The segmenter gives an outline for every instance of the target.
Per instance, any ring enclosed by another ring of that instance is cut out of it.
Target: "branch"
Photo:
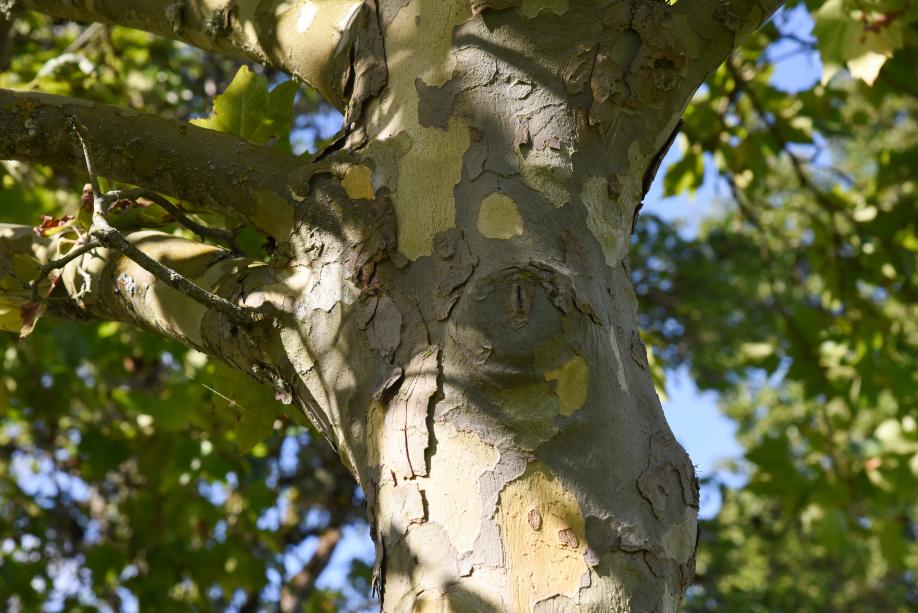
[[[160,263],[147,255],[124,237],[121,233],[104,222],[95,223],[91,234],[103,245],[121,252],[166,285],[178,291],[207,308],[225,315],[229,320],[243,327],[250,326],[264,319],[263,315],[250,309],[242,307],[203,289],[175,270]]]
[[[221,228],[213,228],[199,224],[186,215],[183,211],[163,196],[155,192],[141,188],[110,191],[105,194],[106,199],[112,202],[119,200],[128,200],[135,201],[139,199],[145,199],[151,201],[165,210],[181,225],[203,238],[228,241],[234,251],[240,252],[235,242],[238,231]]]
[[[111,226],[107,219],[108,207],[118,194],[101,195],[98,178],[84,129],[74,124],[74,129],[81,144],[93,194],[93,217],[89,235],[103,245],[121,252],[164,283],[206,307],[222,314],[238,325],[246,327],[262,320],[264,316],[252,310],[241,307],[203,289],[176,271],[151,258],[132,244],[116,229]]]
[[[134,28],[181,41],[206,50],[275,67],[314,87],[333,105],[343,111],[353,93],[359,95],[360,87],[352,78],[361,76],[360,58],[381,41],[374,3],[363,0],[341,0],[334,2],[291,2],[284,0],[239,0],[219,3],[179,0],[21,0],[21,7],[59,18],[82,22],[91,21]],[[380,53],[374,64],[385,74],[385,62]]]
[[[297,380],[280,338],[281,325],[292,325],[282,309],[298,295],[299,285],[287,285],[291,275],[267,264],[236,256],[218,247],[156,231],[139,231],[124,236],[125,240],[153,261],[179,274],[204,291],[247,308],[256,308],[271,316],[258,326],[240,326],[222,312],[213,310],[165,283],[151,272],[119,251],[102,246],[69,261],[61,268],[51,295],[37,305],[29,298],[33,277],[61,251],[61,244],[73,241],[62,233],[49,237],[37,235],[30,226],[0,224],[0,330],[27,332],[42,313],[34,310],[39,306],[50,314],[64,319],[125,322],[180,342],[218,359],[268,385]],[[327,438],[332,431],[326,416],[318,411],[307,390],[297,386],[297,404]]]
[[[316,550],[311,559],[304,566],[299,573],[291,578],[284,587],[285,595],[290,596],[287,607],[282,604],[282,611],[302,611],[308,599],[314,591],[316,582],[329,563],[343,535],[340,522],[333,522],[319,537]]]
[[[671,7],[673,15],[684,19],[695,32],[704,39],[704,48],[702,57],[692,64],[690,79],[696,88],[713,72],[746,37],[767,22],[775,12],[784,4],[784,0],[681,0]]]
[[[79,320],[118,321],[141,326],[235,364],[251,364],[251,360],[233,357],[244,352],[258,353],[258,348],[246,347],[247,335],[231,332],[238,325],[223,313],[213,310],[166,283],[152,272],[115,249],[91,243],[76,245],[57,260],[51,260],[58,251],[55,243],[68,240],[59,235],[49,238],[36,235],[30,226],[0,224],[0,302],[26,307],[33,279],[19,279],[15,273],[15,262],[24,257],[36,260],[41,274],[60,269],[58,281],[53,293],[46,302],[49,312],[60,317]],[[141,250],[146,258],[180,275],[200,289],[221,298],[245,304],[248,294],[245,287],[261,287],[277,282],[271,267],[232,254],[218,247],[155,231],[140,231],[122,237],[131,246],[128,250]]]
[[[64,267],[72,261],[81,256],[101,246],[100,242],[96,240],[91,240],[78,247],[74,248],[64,256],[56,260],[49,262],[41,267],[37,276],[31,283],[31,301],[36,304],[40,299],[38,295],[39,285],[44,278],[53,271]]]
[[[10,52],[12,48],[14,33],[12,29],[15,21],[15,13],[16,7],[14,2],[13,5],[0,3],[0,71],[5,70],[9,67]]]
[[[147,188],[195,203],[203,208],[236,217],[279,240],[285,239],[290,232],[299,203],[292,191],[301,188],[303,160],[277,149],[252,144],[235,136],[104,104],[47,94],[0,89],[0,159],[13,159],[61,168],[84,169],[84,159],[80,144],[67,127],[74,121],[85,128],[97,162],[105,171],[104,176]]]

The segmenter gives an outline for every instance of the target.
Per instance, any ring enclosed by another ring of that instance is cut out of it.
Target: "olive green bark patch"
[[[523,234],[523,221],[515,201],[505,194],[494,192],[485,197],[481,203],[477,220],[477,228],[484,237],[495,239],[507,239]]]
[[[581,355],[576,355],[559,368],[545,373],[545,381],[556,381],[555,393],[560,400],[561,414],[565,416],[570,416],[585,405],[588,396],[589,374],[589,366]]]
[[[372,170],[366,166],[360,165],[353,165],[348,168],[341,183],[345,190],[349,198],[356,200],[361,199],[371,199],[375,198],[375,192],[372,185]]]
[[[555,421],[560,412],[558,400],[551,392],[550,386],[543,381],[532,384],[525,384],[515,387],[509,387],[499,390],[496,396],[496,404],[499,408],[496,416],[513,434],[518,445],[524,449],[533,450],[556,434],[559,429]]]

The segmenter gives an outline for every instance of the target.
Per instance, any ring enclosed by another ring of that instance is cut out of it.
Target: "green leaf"
[[[842,66],[847,66],[855,78],[859,78],[871,85],[888,57],[896,50],[903,46],[907,20],[901,18],[881,19],[874,12],[865,12],[862,4],[843,0],[829,0],[813,15],[815,20],[814,33],[817,38],[821,57],[824,63],[823,83],[827,82]],[[890,14],[896,14],[891,7]]]
[[[685,151],[681,159],[669,167],[663,180],[664,196],[672,196],[687,190],[693,194],[702,183],[704,175],[704,163],[700,147],[694,145]]]
[[[299,86],[292,80],[279,84],[269,92],[267,80],[263,75],[252,72],[246,66],[242,66],[226,90],[215,98],[212,115],[208,118],[191,120],[193,124],[209,129],[236,135],[258,144],[265,144],[275,139],[285,148],[289,149],[289,136],[292,124],[293,104]]]
[[[284,406],[274,398],[272,391],[267,387],[222,364],[215,364],[213,379],[213,403],[218,410],[235,410],[236,414],[235,434],[237,446],[241,452],[247,452],[271,435],[275,419],[284,412]]]

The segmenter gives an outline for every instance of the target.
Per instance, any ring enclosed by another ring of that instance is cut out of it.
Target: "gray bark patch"
[[[637,487],[644,498],[648,500],[657,518],[661,519],[665,517],[669,501],[672,501],[677,513],[684,513],[683,503],[698,509],[699,504],[697,479],[687,454],[669,433],[656,432],[650,440],[650,459],[647,467],[637,480]],[[674,499],[681,494],[681,500]],[[678,487],[682,492],[674,491]]]

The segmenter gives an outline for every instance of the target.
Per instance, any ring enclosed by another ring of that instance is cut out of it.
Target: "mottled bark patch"
[[[368,345],[388,359],[392,357],[401,340],[402,315],[392,299],[386,295],[378,297],[369,297],[358,314],[363,320],[358,322],[358,326],[365,331]]]
[[[413,2],[398,10],[385,30],[387,48],[399,51],[388,55],[389,81],[387,88],[368,110],[369,138],[384,141],[401,140],[400,150],[391,156],[379,157],[378,161],[394,179],[392,195],[398,226],[398,248],[401,253],[412,260],[432,253],[435,234],[456,225],[456,204],[453,188],[461,179],[463,156],[471,143],[469,129],[459,118],[450,117],[446,130],[421,125],[419,117],[419,97],[416,80],[433,87],[443,85],[452,75],[457,61],[452,44],[452,30],[470,17],[470,6],[463,1]]]
[[[402,476],[407,478],[426,475],[428,471],[425,455],[429,442],[427,419],[430,400],[437,389],[437,380],[439,347],[428,347],[418,353],[405,368],[405,377],[398,392],[391,402],[389,410],[393,413],[396,439],[401,438],[402,453],[396,453],[391,459],[393,466]]]
[[[531,462],[523,476],[508,484],[500,493],[498,519],[511,588],[511,609],[516,610],[531,610],[538,602],[560,595],[575,597],[581,586],[581,577],[590,571],[583,558],[585,538],[584,519],[576,499],[541,462]]]
[[[544,12],[548,12],[557,15],[562,15],[567,12],[569,5],[569,0],[523,0],[519,10],[526,18],[533,18]]]
[[[661,2],[639,1],[632,3],[615,3],[606,10],[602,17],[608,35],[596,54],[590,81],[593,100],[590,109],[590,123],[610,125],[620,118],[622,111],[630,112],[648,108],[662,108],[668,94],[687,73],[689,61],[699,55],[701,39],[679,19],[672,17],[669,6]]]
[[[430,510],[429,521],[439,524],[443,528],[456,551],[461,554],[472,550],[478,536],[483,516],[487,515],[482,507],[479,480],[484,473],[494,469],[501,457],[497,449],[484,442],[476,434],[460,431],[450,424],[441,422],[434,425],[437,442],[437,451],[432,460],[430,478],[422,480]]]

